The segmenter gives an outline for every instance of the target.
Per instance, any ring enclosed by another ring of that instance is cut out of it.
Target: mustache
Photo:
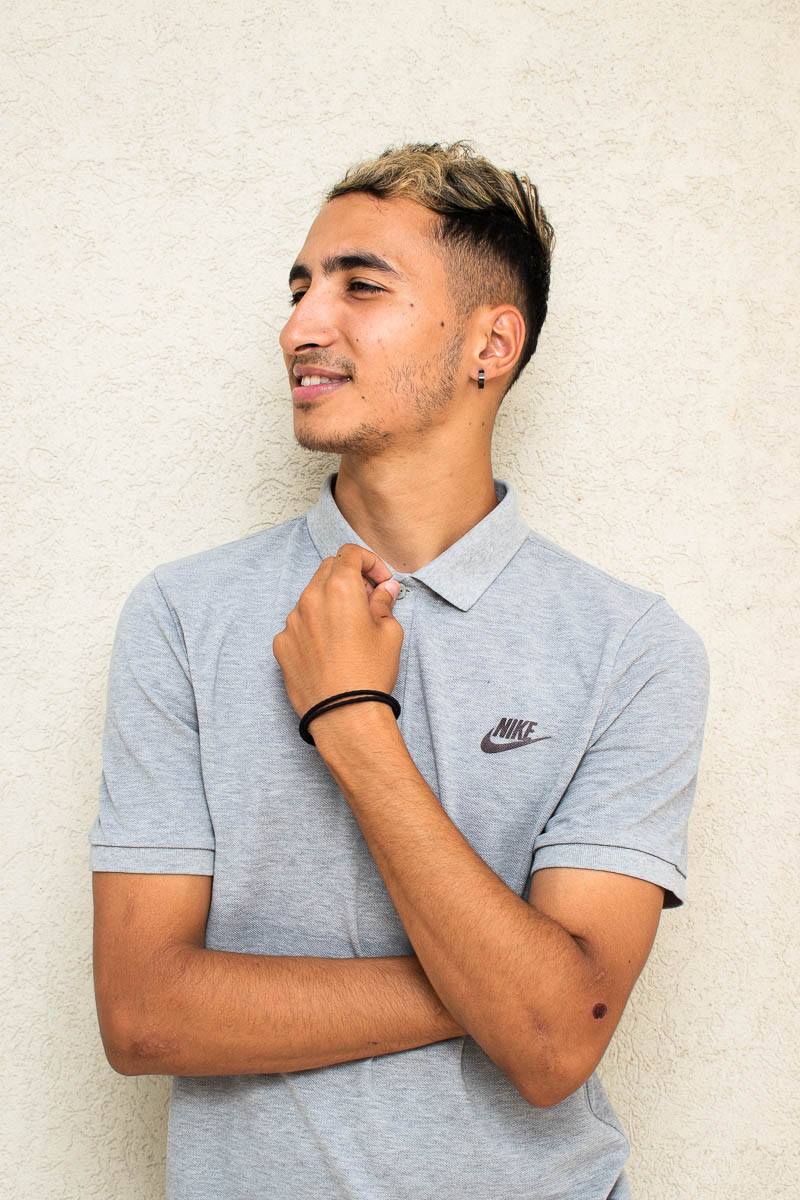
[[[328,369],[346,374],[352,377],[354,373],[354,364],[349,360],[340,359],[336,360],[330,360],[318,355],[302,357],[298,357],[293,363],[292,370],[310,365],[318,367],[322,369]]]

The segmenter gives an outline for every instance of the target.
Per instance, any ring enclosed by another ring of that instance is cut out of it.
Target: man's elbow
[[[154,1045],[149,1041],[133,1043],[129,1046],[119,1047],[105,1047],[107,1061],[118,1074],[125,1076],[152,1075],[172,1075],[178,1073],[177,1067],[170,1065],[165,1052],[166,1048],[161,1045]]]
[[[131,1077],[142,1074],[148,1074],[153,1073],[142,1064],[136,1061],[123,1051],[116,1047],[104,1046],[107,1061],[114,1071],[122,1076]]]
[[[530,1078],[522,1079],[516,1078],[512,1081],[518,1092],[527,1103],[533,1107],[542,1109],[554,1107],[566,1099],[581,1087],[589,1077],[588,1073],[585,1078],[577,1079],[573,1077],[567,1078]]]
[[[125,1076],[134,1076],[148,1074],[176,1074],[173,1061],[178,1047],[158,1030],[144,1029],[133,1020],[127,1019],[119,1014],[111,1016],[101,1017],[100,1024],[101,1037],[107,1060],[114,1071]]]
[[[561,1103],[584,1085],[591,1075],[596,1065],[595,1059],[580,1049],[559,1047],[556,1040],[548,1040],[545,1048],[539,1039],[539,1054],[528,1058],[512,1072],[508,1072],[508,1077],[524,1100],[534,1108],[551,1108]]]

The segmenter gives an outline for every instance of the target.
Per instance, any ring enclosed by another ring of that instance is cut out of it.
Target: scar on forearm
[[[592,1010],[592,1014],[595,1019],[602,1019],[607,1013],[607,1006],[601,1002],[594,1005]]]

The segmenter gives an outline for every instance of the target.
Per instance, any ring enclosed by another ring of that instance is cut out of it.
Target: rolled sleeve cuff
[[[676,907],[684,904],[686,877],[674,864],[653,854],[633,848],[586,843],[557,843],[543,846],[536,850],[532,866],[532,872],[547,867],[564,867],[601,870],[628,875],[646,880],[664,888],[664,907]]]
[[[165,848],[118,846],[93,844],[90,848],[90,870],[101,872],[124,872],[133,873],[214,875],[214,850],[199,848]]]

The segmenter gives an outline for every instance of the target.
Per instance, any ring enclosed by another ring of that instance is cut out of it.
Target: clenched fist
[[[396,681],[404,631],[391,612],[399,587],[385,563],[372,552],[349,542],[340,548],[335,557],[325,558],[302,593],[294,609],[288,614],[285,629],[273,639],[273,652],[282,672],[289,699],[299,716],[321,700],[344,691],[367,688],[391,693]]]

